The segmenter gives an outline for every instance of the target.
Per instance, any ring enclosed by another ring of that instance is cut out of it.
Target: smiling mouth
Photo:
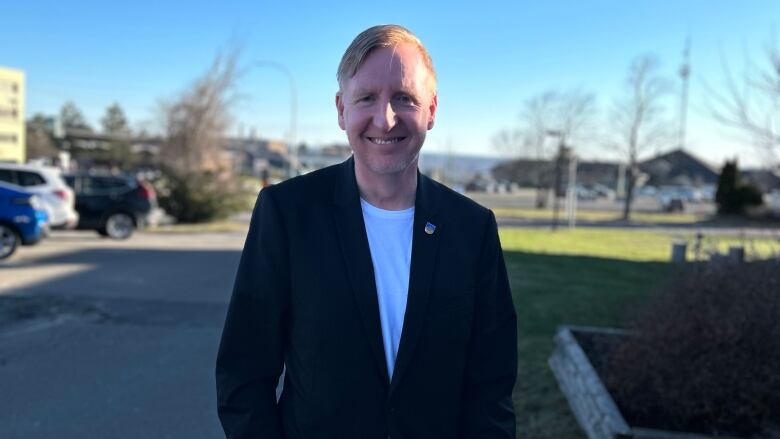
[[[403,141],[406,137],[379,138],[377,137],[367,137],[368,140],[373,143],[379,145],[385,145],[397,143]]]

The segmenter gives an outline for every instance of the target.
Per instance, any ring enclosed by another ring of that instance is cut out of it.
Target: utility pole
[[[296,141],[298,108],[298,93],[295,79],[290,69],[286,65],[273,61],[259,60],[254,62],[253,67],[266,67],[274,69],[283,73],[288,79],[290,91],[290,125],[288,135],[288,158],[289,166],[287,170],[287,177],[292,177],[298,174],[298,159]]]

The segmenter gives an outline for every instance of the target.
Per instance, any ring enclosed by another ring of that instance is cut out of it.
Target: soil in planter
[[[602,381],[607,388],[627,423],[633,427],[648,428],[652,429],[696,433],[707,435],[713,433],[713,426],[682,419],[676,414],[665,410],[658,404],[651,404],[649,410],[642,412],[632,410],[630,405],[620,399],[619,393],[608,386],[606,376],[610,356],[623,337],[630,337],[630,335],[573,331],[573,335],[580,345]],[[654,389],[643,389],[651,395],[654,393]],[[733,435],[739,435],[734,432],[720,432]]]

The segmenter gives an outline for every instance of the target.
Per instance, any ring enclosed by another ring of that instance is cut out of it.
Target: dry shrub
[[[239,56],[238,48],[217,55],[208,70],[172,100],[160,104],[160,117],[164,131],[159,168],[163,177],[158,181],[160,206],[180,222],[191,223],[204,222],[223,218],[237,211],[251,209],[251,205],[246,205],[247,195],[240,190],[238,179],[234,178],[231,161],[223,157],[222,151],[227,133],[233,119],[232,111],[239,97],[237,89],[240,73],[238,68]]]
[[[202,223],[226,218],[235,213],[250,210],[252,206],[248,203],[251,193],[246,190],[242,189],[237,179],[231,177],[226,178],[210,171],[190,172],[178,171],[169,167],[161,166],[161,177],[155,184],[159,188],[158,197],[160,206],[179,223]]]
[[[635,322],[636,337],[627,337],[613,352],[608,361],[605,379],[620,408],[633,425],[716,434],[728,434],[750,436],[775,431],[780,425],[780,262],[776,260],[742,264],[712,264],[696,267],[688,271],[664,294],[652,302]]]

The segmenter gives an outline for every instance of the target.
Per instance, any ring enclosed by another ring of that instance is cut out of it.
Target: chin
[[[418,154],[414,154],[413,156],[402,158],[404,159],[394,158],[390,158],[386,159],[374,157],[370,158],[367,160],[360,160],[361,164],[370,171],[375,174],[380,175],[395,174],[406,170],[410,167],[414,167],[416,169]]]

